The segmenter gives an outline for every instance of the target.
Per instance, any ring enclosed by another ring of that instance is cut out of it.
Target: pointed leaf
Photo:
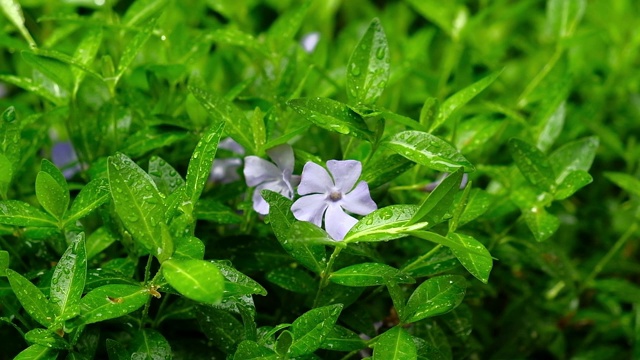
[[[32,283],[20,274],[10,269],[6,269],[6,274],[12,289],[23,307],[28,314],[39,323],[46,327],[48,327],[53,324],[55,313],[54,307],[51,304],[41,291]]]
[[[318,349],[324,340],[331,331],[337,320],[343,307],[342,303],[313,309],[302,315],[291,324],[291,331],[294,336],[294,341],[289,350],[289,356],[295,357],[311,353]]]
[[[131,357],[133,359],[169,360],[173,358],[172,355],[171,348],[168,342],[160,332],[152,329],[142,329],[141,331],[137,331],[133,339],[132,339],[130,347],[133,352]]]
[[[374,211],[361,219],[352,227],[343,240],[344,243],[361,242],[386,241],[408,236],[404,232],[407,221],[415,216],[418,207],[414,205],[391,205]]]
[[[375,18],[372,22],[352,53],[347,66],[347,95],[351,104],[360,104],[368,106],[373,105],[378,99],[384,90],[389,78],[389,51],[386,36],[379,19]]]
[[[550,163],[541,151],[524,141],[515,138],[508,141],[509,149],[514,160],[520,171],[528,181],[542,191],[546,191],[552,193],[555,191],[555,178],[553,170]]]
[[[302,98],[290,100],[287,103],[293,110],[309,121],[322,128],[342,134],[348,134],[361,139],[369,140],[373,135],[362,118],[345,104],[331,99],[316,97],[318,98]]]
[[[30,346],[18,354],[13,360],[55,360],[58,356],[58,351],[42,345],[36,344]]]
[[[169,284],[186,297],[199,302],[206,303],[218,303],[222,298],[224,290],[224,277],[216,266],[212,263],[204,260],[182,259],[171,259],[166,261],[162,265],[162,272]]]
[[[80,316],[70,321],[70,324],[77,326],[98,322],[120,317],[130,313],[142,307],[150,298],[150,294],[148,290],[140,286],[119,284],[107,285],[95,289],[86,294],[80,301]]]
[[[589,171],[594,160],[599,144],[599,137],[592,136],[567,143],[560,147],[552,153],[548,157],[550,163],[556,176],[556,183],[561,184],[566,176],[573,171]]]
[[[341,285],[350,286],[372,286],[383,285],[392,282],[400,284],[407,283],[415,283],[414,279],[397,269],[385,264],[377,263],[360,263],[362,264],[353,265],[346,267],[334,272],[330,275],[330,281]]]
[[[448,172],[452,172],[456,170],[460,167],[464,167],[465,172],[470,172],[475,170],[472,164],[450,144],[431,134],[419,131],[403,131],[392,136],[387,145],[391,149],[406,158],[417,163],[439,171]]]
[[[201,138],[196,147],[189,162],[186,179],[186,188],[185,186],[186,195],[194,205],[199,198],[209,177],[213,162],[224,127],[224,122],[220,122],[210,127]]]
[[[68,190],[67,191],[59,185],[59,183],[49,174],[40,170],[36,178],[36,195],[42,207],[57,219],[61,219],[64,215],[68,207],[70,200],[70,196]]]
[[[51,281],[50,290],[50,301],[57,309],[59,314],[63,316],[73,310],[80,301],[84,289],[87,272],[87,257],[85,245],[85,237],[84,233],[80,233],[72,242],[56,265]]]
[[[489,252],[481,243],[472,237],[464,234],[450,233],[446,237],[460,244],[460,246],[452,247],[451,250],[463,266],[475,277],[484,283],[488,283],[488,279],[493,265],[493,261]]]
[[[556,232],[560,224],[559,219],[555,216],[550,214],[541,206],[532,206],[534,207],[522,209],[522,213],[529,228],[537,241],[543,241],[547,239]]]
[[[422,283],[414,292],[409,299],[406,306],[405,311],[407,315],[405,322],[409,323],[418,321],[425,318],[440,315],[449,312],[458,306],[464,298],[466,290],[466,281],[462,276],[456,275],[446,275],[431,278]]]
[[[630,194],[640,197],[640,179],[633,176],[625,173],[613,172],[605,172],[605,177],[624,190]]]
[[[117,82],[119,79],[129,67],[143,46],[150,37],[155,27],[157,20],[157,16],[141,24],[140,29],[132,38],[126,47],[120,58],[115,76]]]
[[[109,181],[104,178],[96,178],[84,186],[80,191],[74,200],[70,209],[66,214],[64,220],[64,224],[69,224],[83,218],[105,203],[110,200]]]
[[[57,227],[57,222],[53,217],[30,205],[24,202],[15,200],[0,201],[0,223],[8,225],[21,226],[48,227]]]
[[[17,0],[0,0],[0,6],[2,10],[7,17],[10,21],[19,31],[32,48],[34,48],[37,46],[34,40],[29,32],[26,28],[24,24],[25,19],[20,5]]]
[[[453,211],[452,207],[455,196],[459,191],[464,171],[463,168],[459,168],[449,175],[440,182],[437,186],[425,199],[421,204],[413,217],[406,223],[409,225],[421,222],[426,222],[431,226],[442,222],[444,219],[453,215]]]
[[[556,194],[554,195],[554,199],[559,200],[565,199],[569,197],[583,187],[591,183],[593,179],[590,174],[584,171],[580,170],[576,170],[569,173],[559,185],[557,188]]]
[[[239,344],[234,356],[233,360],[275,360],[279,358],[277,354],[273,351],[268,348],[261,345],[254,341],[249,340],[245,340]]]
[[[172,193],[180,187],[185,184],[184,180],[174,167],[161,158],[154,155],[149,161],[149,169],[148,173],[153,180],[160,191],[167,196]]]
[[[410,334],[400,326],[396,326],[382,334],[375,342],[373,345],[374,350],[372,360],[408,360],[417,359],[417,349]]]
[[[48,348],[64,350],[71,349],[71,345],[59,335],[49,330],[37,328],[25,333],[25,340],[32,344],[36,344],[41,345]]]

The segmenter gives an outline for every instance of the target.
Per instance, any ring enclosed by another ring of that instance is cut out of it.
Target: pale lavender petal
[[[344,193],[349,192],[353,187],[360,176],[362,170],[362,166],[360,162],[355,160],[346,160],[342,161],[334,160],[329,160],[327,163],[327,167],[333,177],[336,187]]]
[[[464,173],[462,178],[461,183],[459,188],[462,189],[464,189],[466,186],[468,182],[468,174],[466,173]]]
[[[303,195],[314,193],[325,193],[335,186],[333,181],[326,170],[319,165],[312,162],[307,162],[304,167],[301,176],[300,184],[298,187],[298,194]]]
[[[343,240],[345,236],[348,232],[357,222],[355,218],[345,213],[342,208],[338,205],[334,203],[329,206],[326,212],[325,223],[325,228],[328,234],[335,240]]]
[[[237,158],[226,158],[224,159],[216,159],[213,164],[209,179],[211,181],[226,184],[240,179],[237,169],[242,165],[242,160]]]
[[[355,189],[354,189],[343,197],[343,200],[340,205],[345,209],[350,212],[360,215],[366,215],[377,209],[377,205],[372,199],[369,191],[368,184],[364,181],[360,181]]]
[[[296,187],[300,184],[301,178],[301,176],[299,175],[292,175],[290,179],[290,184],[291,182],[292,187]]]
[[[328,206],[324,199],[324,194],[311,194],[313,195],[304,196],[300,198],[292,205],[291,209],[295,218],[302,221],[307,221],[321,227],[323,215]]]
[[[230,151],[239,155],[244,155],[245,151],[243,147],[238,143],[236,141],[229,137],[227,137],[219,142],[218,147],[220,149],[224,149]]]
[[[282,173],[274,164],[256,156],[247,156],[245,159],[245,165],[243,171],[247,184],[250,188],[265,182],[280,179],[282,175]]]
[[[313,52],[318,43],[320,39],[320,33],[318,32],[313,32],[311,33],[305,34],[301,40],[301,44],[304,49],[307,53],[309,53]]]
[[[261,194],[262,189],[263,190],[262,186],[259,186],[255,188],[252,198],[253,204],[253,209],[258,213],[262,215],[267,215],[269,212],[269,204],[264,199]]]
[[[270,158],[275,162],[278,167],[283,172],[287,170],[293,171],[294,163],[294,155],[293,150],[291,146],[287,144],[282,144],[266,151]]]
[[[57,167],[61,169],[63,174],[66,179],[72,178],[75,174],[81,170],[81,167],[74,149],[70,142],[60,142],[53,145],[51,153],[52,161]]]

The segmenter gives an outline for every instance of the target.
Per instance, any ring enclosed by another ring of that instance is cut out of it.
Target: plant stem
[[[321,292],[328,284],[329,279],[329,275],[331,271],[336,258],[337,258],[342,249],[341,247],[335,247],[333,252],[325,268],[320,275],[321,277],[320,283],[314,300],[313,307],[314,308],[317,306]]]
[[[638,228],[638,223],[634,222],[628,229],[616,242],[605,255],[596,265],[588,276],[582,284],[581,290],[583,290],[589,286],[589,285],[596,277],[605,267],[609,261],[613,258],[629,239]]]
[[[439,244],[432,249],[428,252],[418,258],[406,266],[402,268],[402,271],[408,271],[414,268],[415,266],[431,256],[443,246]]]

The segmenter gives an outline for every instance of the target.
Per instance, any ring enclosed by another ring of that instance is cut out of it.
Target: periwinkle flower
[[[301,45],[305,51],[306,52],[308,53],[312,53],[315,49],[320,39],[320,33],[318,32],[312,32],[303,36],[301,40]]]
[[[321,166],[312,162],[307,162],[303,169],[301,181],[297,193],[303,196],[294,203],[291,208],[296,219],[310,222],[320,227],[324,216],[325,229],[334,240],[343,240],[345,235],[358,222],[355,218],[347,214],[344,210],[360,215],[366,215],[377,209],[377,205],[370,196],[368,185],[364,180],[355,185],[363,169],[360,161],[350,160],[339,161],[330,159],[326,164],[331,175]]]
[[[234,158],[228,158],[216,159],[214,162],[210,173],[209,180],[215,182],[224,184],[232,182],[240,179],[237,169],[242,165],[242,159],[233,157]],[[224,149],[241,156],[244,155],[245,151],[243,147],[231,138],[225,138],[218,144],[218,149]]]
[[[260,214],[265,215],[269,214],[269,205],[261,195],[261,191],[267,189],[278,193],[292,200],[294,193],[292,184],[296,179],[292,175],[294,164],[294,156],[292,147],[287,144],[283,144],[270,149],[267,153],[271,159],[276,163],[274,164],[256,156],[249,156],[245,157],[244,175],[247,185],[255,188],[252,198],[254,210]]]
[[[53,145],[51,153],[52,161],[58,168],[60,168],[63,174],[66,179],[70,179],[77,173],[81,170],[81,166],[78,160],[77,155],[71,143],[67,141],[65,142],[59,142]]]

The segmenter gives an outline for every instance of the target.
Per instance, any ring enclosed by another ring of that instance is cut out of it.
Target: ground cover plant
[[[232,1],[0,0],[0,358],[35,359],[467,359],[640,359],[640,300],[638,246],[640,207],[640,117],[639,4],[634,1],[539,0],[399,1],[242,0]]]

